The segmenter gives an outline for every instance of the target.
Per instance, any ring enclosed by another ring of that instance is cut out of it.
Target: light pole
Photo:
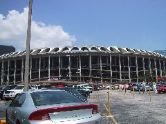
[[[30,51],[30,47],[31,33],[31,22],[32,8],[32,0],[29,0],[29,4],[28,19],[28,25],[27,32],[26,47],[26,53],[25,66],[25,70],[24,81],[25,85],[24,88],[25,91],[28,91],[29,87],[28,84],[29,86],[29,61]]]

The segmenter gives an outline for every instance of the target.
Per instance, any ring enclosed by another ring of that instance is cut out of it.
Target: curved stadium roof
[[[144,50],[136,49],[127,48],[113,47],[94,46],[90,47],[85,46],[81,47],[74,46],[72,47],[62,47],[48,48],[44,48],[34,49],[30,50],[30,54],[32,55],[36,55],[51,54],[72,53],[83,53],[87,52],[96,53],[107,53],[118,54],[116,53],[121,54],[131,54],[140,55],[153,56],[157,57],[166,58],[166,56],[162,55],[158,53]],[[18,57],[24,56],[26,52],[24,51],[20,51],[22,52],[14,52],[6,54],[1,55],[0,58],[1,59],[9,58]]]

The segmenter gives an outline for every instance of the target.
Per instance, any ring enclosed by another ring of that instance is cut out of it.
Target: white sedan
[[[18,94],[8,107],[6,111],[6,120],[8,124],[101,124],[101,116],[98,111],[98,106],[94,104],[89,104],[86,102],[82,101],[82,100],[66,91],[57,89],[55,90],[41,90],[29,91]]]

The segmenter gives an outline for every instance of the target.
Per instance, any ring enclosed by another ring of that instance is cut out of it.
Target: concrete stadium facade
[[[100,47],[96,46],[88,47],[84,46],[82,47],[78,47],[74,46],[74,47],[52,48],[34,49],[30,51],[30,82],[41,81],[52,80],[65,79],[75,81],[89,81],[108,82],[112,83],[117,82],[134,82],[146,80],[156,80],[160,77],[166,77],[166,57],[162,55],[157,53],[144,50],[125,48],[111,47],[105,48],[107,47]],[[24,81],[25,61],[25,51],[20,52],[13,52],[8,54],[4,54],[0,56],[0,76],[1,80],[0,81],[1,85],[8,84],[16,84]]]

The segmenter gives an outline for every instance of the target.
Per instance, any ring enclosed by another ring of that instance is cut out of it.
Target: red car
[[[158,93],[162,93],[160,92],[166,93],[166,83],[162,83],[158,85],[157,84],[157,89]]]

